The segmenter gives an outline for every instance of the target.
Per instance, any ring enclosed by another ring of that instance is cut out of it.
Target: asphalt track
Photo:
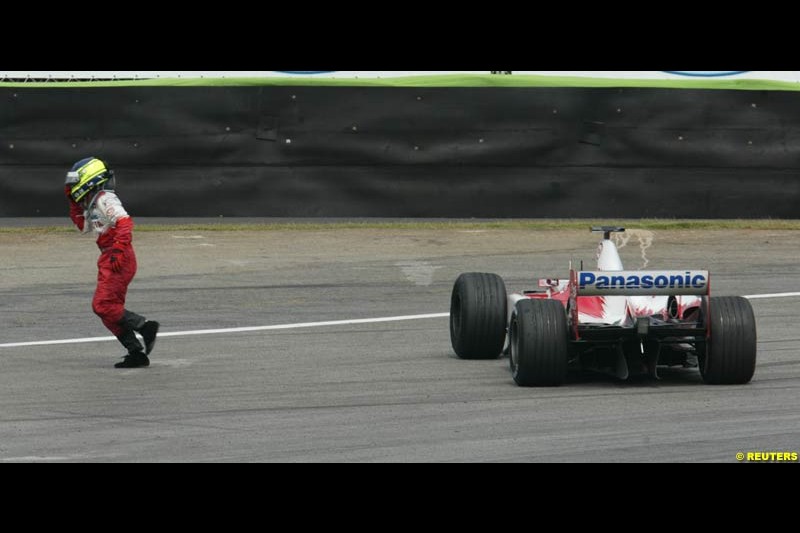
[[[627,268],[709,268],[714,295],[772,295],[751,300],[758,320],[758,364],[752,383],[742,386],[704,386],[696,369],[663,370],[661,381],[620,382],[602,375],[571,375],[568,384],[557,388],[519,388],[512,383],[507,358],[490,361],[461,361],[451,352],[447,314],[452,283],[460,272],[481,271],[500,273],[510,291],[531,288],[538,276],[565,275],[569,261],[592,263],[597,237],[587,231],[334,229],[314,231],[167,231],[135,233],[139,272],[129,291],[128,308],[163,322],[162,333],[148,369],[114,370],[122,350],[90,310],[97,252],[92,238],[69,233],[0,233],[0,462],[737,462],[737,452],[800,452],[800,354],[796,318],[800,287],[800,232],[759,230],[634,232],[620,252]]]

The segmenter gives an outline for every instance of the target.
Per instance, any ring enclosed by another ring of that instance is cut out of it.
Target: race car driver
[[[124,308],[128,286],[136,274],[137,262],[132,243],[133,220],[124,209],[120,200],[114,191],[115,183],[113,170],[109,169],[105,162],[95,157],[88,157],[76,162],[67,174],[64,190],[70,205],[70,218],[82,233],[94,231],[101,254],[98,260],[98,274],[96,290],[92,302],[93,310],[127,350],[123,360],[115,364],[115,368],[133,368],[150,366],[149,356],[153,349],[160,324]],[[143,347],[137,338],[136,332],[140,333],[144,341]]]

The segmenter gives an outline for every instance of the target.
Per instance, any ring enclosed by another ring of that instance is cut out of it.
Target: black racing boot
[[[149,366],[150,362],[148,357],[142,353],[140,354],[130,354],[125,356],[122,361],[114,364],[115,368],[134,368],[145,367]]]
[[[119,322],[125,329],[132,329],[142,335],[145,345],[145,354],[148,355],[152,352],[160,325],[158,322],[145,320],[145,317],[125,309],[123,317]]]
[[[157,321],[148,321],[137,331],[142,335],[145,345],[145,354],[148,355],[152,352],[155,344],[157,335],[160,325]]]
[[[148,357],[144,352],[141,344],[136,337],[133,329],[126,329],[121,335],[117,336],[118,339],[128,351],[128,353],[121,362],[114,364],[115,368],[133,368],[149,366],[150,362]]]

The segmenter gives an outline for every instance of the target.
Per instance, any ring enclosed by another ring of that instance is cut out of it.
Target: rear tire
[[[699,365],[702,378],[707,384],[744,384],[751,380],[755,370],[757,345],[756,322],[750,301],[740,296],[731,296],[727,297],[711,297],[710,302],[710,334],[704,354],[700,354]]]
[[[466,273],[460,275],[456,281],[451,295],[450,324],[451,343],[455,352],[461,359],[495,359],[501,354],[506,336],[507,302],[506,288],[501,277],[495,274],[483,273]]]
[[[568,339],[566,313],[564,307],[559,301],[550,299],[526,299],[518,301],[509,328],[511,353],[510,362],[513,380],[520,386],[558,386],[566,380],[568,353]]]

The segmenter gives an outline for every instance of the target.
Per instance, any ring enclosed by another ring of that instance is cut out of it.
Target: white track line
[[[360,319],[290,324],[280,325],[198,330],[159,333],[158,338],[169,337],[250,332],[333,326],[363,324],[449,317],[449,313],[433,313],[427,314]],[[116,337],[92,337],[84,338],[0,344],[0,348],[70,344],[115,341]],[[790,292],[788,293],[781,293],[750,295],[743,296],[748,299],[758,299],[792,297],[800,296],[800,292]]]
[[[345,320],[265,326],[245,327],[221,329],[213,329],[159,333],[158,338],[197,335],[220,334],[278,330],[319,327],[404,321],[423,319],[449,317],[449,313],[435,313],[429,314]],[[113,341],[118,339],[111,337],[98,337],[43,341],[12,343],[0,344],[0,348],[4,348],[66,344]]]
[[[743,296],[744,298],[751,299],[779,298],[786,297],[793,297],[800,296],[800,292],[790,292],[788,293],[779,293],[767,294],[751,295],[747,295]]]

